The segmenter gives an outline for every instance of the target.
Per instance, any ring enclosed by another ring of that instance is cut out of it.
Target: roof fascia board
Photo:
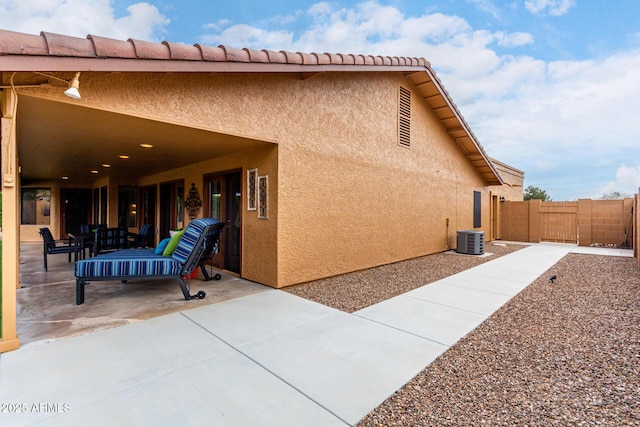
[[[457,108],[453,103],[447,93],[442,86],[439,80],[432,71],[430,68],[423,68],[453,113],[457,121],[473,143],[476,149],[486,163],[488,167],[496,178],[500,185],[505,184],[491,160],[469,128],[465,120],[461,116]]]
[[[330,64],[324,65],[318,65],[230,62],[169,60],[122,59],[116,58],[95,58],[61,57],[8,55],[0,55],[0,72],[29,72],[38,71],[61,72],[65,71],[102,72],[174,72],[195,73],[206,72],[273,73],[312,73],[335,72],[408,72],[425,71],[425,66],[345,65]]]

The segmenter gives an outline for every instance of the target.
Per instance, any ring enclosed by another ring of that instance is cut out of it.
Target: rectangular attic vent
[[[458,253],[474,255],[480,255],[484,254],[484,248],[485,240],[484,231],[460,230],[457,233],[457,251]]]
[[[400,87],[399,90],[398,119],[398,145],[409,148],[411,145],[411,93],[407,88]]]

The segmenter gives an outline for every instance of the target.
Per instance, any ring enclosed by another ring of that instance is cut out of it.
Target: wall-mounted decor
[[[268,176],[259,176],[258,179],[259,204],[258,207],[258,218],[264,219],[268,219]]]
[[[190,219],[193,219],[197,217],[200,211],[202,204],[198,191],[196,188],[194,183],[192,183],[192,186],[184,203],[184,205],[186,208]]]
[[[258,169],[251,169],[247,171],[247,204],[248,202],[247,209],[249,211],[257,209],[257,179]]]

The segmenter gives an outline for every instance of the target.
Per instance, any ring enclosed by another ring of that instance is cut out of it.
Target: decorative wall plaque
[[[202,202],[200,197],[198,191],[195,186],[195,183],[192,183],[192,186],[184,203],[188,213],[191,220],[197,217],[200,211],[201,205],[202,207]]]
[[[252,169],[247,171],[247,210],[251,211],[257,209],[257,177],[258,169]]]
[[[259,204],[258,205],[258,218],[264,219],[268,219],[268,176],[259,176],[258,179]]]

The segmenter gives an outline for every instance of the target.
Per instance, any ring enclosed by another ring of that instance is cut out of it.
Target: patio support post
[[[19,178],[17,166],[17,156],[16,125],[15,121],[17,105],[17,94],[10,90],[2,90],[2,112],[1,125],[2,189],[2,264],[2,280],[1,284],[2,292],[2,326],[0,342],[0,353],[16,349],[20,346],[16,330],[16,290],[19,286]]]

